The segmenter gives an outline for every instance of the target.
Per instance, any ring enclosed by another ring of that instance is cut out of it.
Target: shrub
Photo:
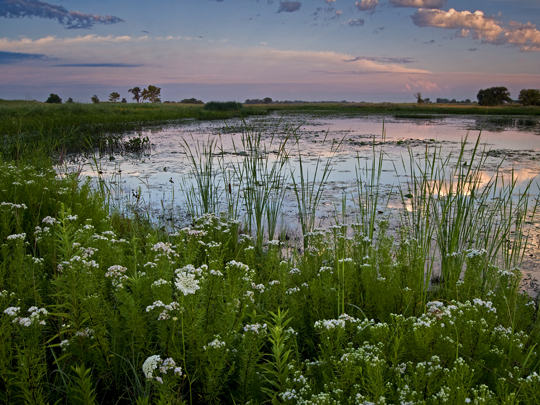
[[[62,103],[62,99],[56,94],[51,93],[49,97],[45,102],[46,103],[56,104],[60,104]]]
[[[189,99],[184,99],[179,103],[188,104],[201,104],[199,105],[205,104],[202,101],[195,98],[191,98]]]
[[[242,109],[242,104],[237,102],[232,101],[224,102],[211,101],[211,102],[206,103],[203,108],[208,111],[237,111]]]

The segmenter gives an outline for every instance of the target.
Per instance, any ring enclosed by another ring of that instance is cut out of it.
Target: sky
[[[192,97],[205,101],[241,101],[269,97],[274,100],[398,102],[415,102],[414,94],[420,92],[424,98],[475,99],[479,89],[505,85],[516,100],[521,89],[540,88],[540,0],[152,0],[95,0],[86,2],[73,0],[0,0],[0,98],[45,100],[51,92],[65,100],[69,97],[87,103],[94,94],[105,101],[113,91],[133,102],[129,88],[153,85],[161,87],[162,100],[177,101]]]

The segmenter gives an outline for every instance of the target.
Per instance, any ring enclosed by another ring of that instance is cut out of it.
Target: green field
[[[487,156],[477,145],[472,158],[465,158],[464,145],[453,163],[436,148],[427,151],[423,164],[413,158],[407,180],[398,191],[404,205],[398,232],[390,235],[388,220],[378,212],[385,204],[378,192],[384,151],[374,146],[369,179],[358,178],[357,218],[347,223],[346,204],[336,211],[335,226],[317,230],[314,219],[334,156],[318,158],[315,172],[302,168],[298,174],[289,171],[285,140],[271,147],[277,152],[269,159],[257,128],[245,128],[236,156],[245,157],[229,162],[214,143],[187,150],[194,185],[184,190],[191,221],[190,227],[167,230],[149,222],[149,213],[114,211],[105,184],[97,188],[75,174],[59,177],[52,166],[61,151],[103,147],[114,138],[124,149],[123,130],[190,118],[222,119],[231,114],[266,112],[268,105],[222,116],[195,106],[146,104],[50,105],[1,101],[0,210],[0,403],[11,404],[452,404],[537,404],[540,397],[540,328],[538,300],[521,291],[521,263],[531,228],[536,225],[537,189],[516,196],[514,179],[504,181],[498,172],[487,185],[481,179]],[[293,185],[302,239],[294,241],[274,226],[282,208],[285,181]],[[409,105],[379,106],[365,107],[372,114],[425,114],[425,110]],[[214,212],[222,188],[218,174],[229,180],[225,214]],[[298,106],[331,112],[347,110],[342,105]],[[446,107],[436,107],[428,111],[448,115]],[[293,131],[284,139],[293,141]]]

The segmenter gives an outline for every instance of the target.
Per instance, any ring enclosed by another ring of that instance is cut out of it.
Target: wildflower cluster
[[[11,322],[27,327],[38,324],[41,325],[45,325],[46,323],[44,319],[49,315],[47,310],[43,308],[39,308],[35,306],[31,306],[27,311],[31,314],[27,317],[18,316],[21,307],[9,307],[4,310],[5,314],[13,318]]]
[[[147,358],[143,364],[142,369],[145,376],[148,380],[154,380],[163,385],[163,380],[161,376],[166,375],[171,371],[173,375],[182,376],[182,371],[181,367],[177,367],[175,361],[171,358],[161,359],[161,356],[157,355],[154,355]],[[159,373],[160,375],[156,375]]]
[[[161,301],[157,300],[153,304],[146,307],[146,312],[150,312],[154,310],[156,308],[162,308],[162,312],[158,315],[157,319],[160,320],[165,320],[170,319],[170,314],[168,313],[175,310],[179,310],[180,306],[177,302],[174,301],[169,304],[165,304]]]
[[[107,272],[105,273],[105,277],[111,278],[112,285],[116,291],[123,289],[123,282],[127,281],[129,277],[125,274],[128,268],[118,265],[115,265],[108,268]]]

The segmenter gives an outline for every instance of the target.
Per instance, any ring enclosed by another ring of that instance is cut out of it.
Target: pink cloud
[[[389,0],[389,3],[396,7],[411,7],[418,8],[439,9],[446,5],[447,0]]]

